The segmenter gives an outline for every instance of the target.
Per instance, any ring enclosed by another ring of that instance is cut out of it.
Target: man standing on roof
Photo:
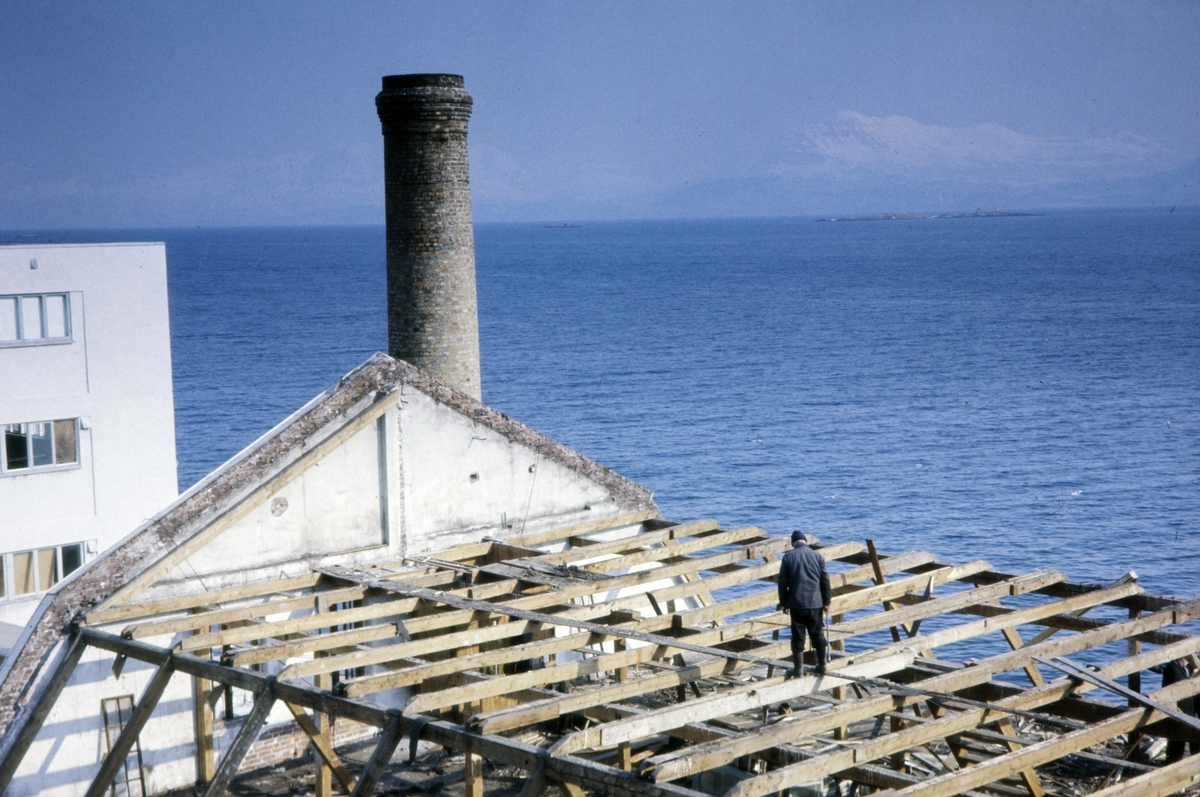
[[[1153,672],[1161,674],[1163,688],[1195,676],[1197,674],[1186,657],[1148,668]],[[1166,763],[1170,764],[1181,760],[1188,755],[1189,741],[1171,738],[1167,742],[1167,754]],[[1177,708],[1186,715],[1198,716],[1196,702],[1194,697],[1187,697],[1177,702]],[[1200,753],[1200,743],[1190,742],[1191,754]]]
[[[804,534],[798,530],[791,534],[793,549],[782,556],[778,580],[779,603],[776,609],[789,614],[791,622],[791,643],[794,667],[786,676],[795,679],[803,674],[803,652],[806,632],[811,638],[816,655],[815,673],[825,675],[826,641],[822,626],[822,615],[829,607],[831,600],[831,589],[824,558],[810,547]]]

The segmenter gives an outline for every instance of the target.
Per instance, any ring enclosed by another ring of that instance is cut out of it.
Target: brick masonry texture
[[[294,721],[264,729],[248,751],[239,768],[240,773],[298,758],[309,748],[309,738]],[[331,727],[331,743],[335,747],[370,737],[378,733],[380,729],[338,716],[332,720]]]
[[[264,481],[328,437],[373,402],[408,385],[478,423],[605,487],[621,511],[656,510],[650,491],[486,405],[412,365],[378,353],[342,379],[334,391],[260,445],[212,476],[187,498],[152,519],[138,533],[94,561],[51,595],[51,601],[24,647],[10,653],[17,658],[0,688],[0,735],[9,733],[14,716],[30,701],[29,684],[72,623],[239,502]]]
[[[383,77],[383,90],[375,97],[384,137],[386,207],[389,354],[425,370],[469,396],[481,397],[475,268],[467,144],[467,126],[473,100],[463,87],[462,76],[420,74]]]

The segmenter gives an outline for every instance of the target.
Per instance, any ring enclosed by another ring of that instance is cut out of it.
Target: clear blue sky
[[[621,3],[0,2],[0,227],[196,225],[382,221],[382,141],[373,102],[382,75],[409,72],[462,73],[475,100],[470,137],[476,218],[550,217],[606,207],[639,214],[637,198],[679,194],[671,207],[688,209],[687,192],[735,181],[753,193],[765,179],[836,205],[838,185],[936,184],[942,187],[996,185],[1036,194],[1046,186],[1138,178],[1188,167],[1200,159],[1200,2]]]

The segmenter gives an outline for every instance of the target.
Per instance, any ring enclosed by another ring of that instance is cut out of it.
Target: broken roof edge
[[[161,562],[174,550],[241,503],[261,486],[378,402],[409,386],[464,416],[589,479],[606,489],[623,511],[657,510],[652,492],[638,484],[450,386],[410,364],[378,352],[340,379],[335,387],[317,396],[179,496],[161,511],[54,588],[44,597],[37,624],[24,633],[22,643],[11,651],[0,687],[0,750],[18,711],[30,701],[29,687],[61,635],[87,610],[96,607]]]

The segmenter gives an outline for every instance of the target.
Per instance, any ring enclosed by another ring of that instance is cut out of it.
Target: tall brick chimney
[[[442,74],[385,75],[376,102],[384,136],[389,354],[407,361],[477,399],[481,398],[478,326],[473,235],[466,136],[472,101],[461,76]]]

